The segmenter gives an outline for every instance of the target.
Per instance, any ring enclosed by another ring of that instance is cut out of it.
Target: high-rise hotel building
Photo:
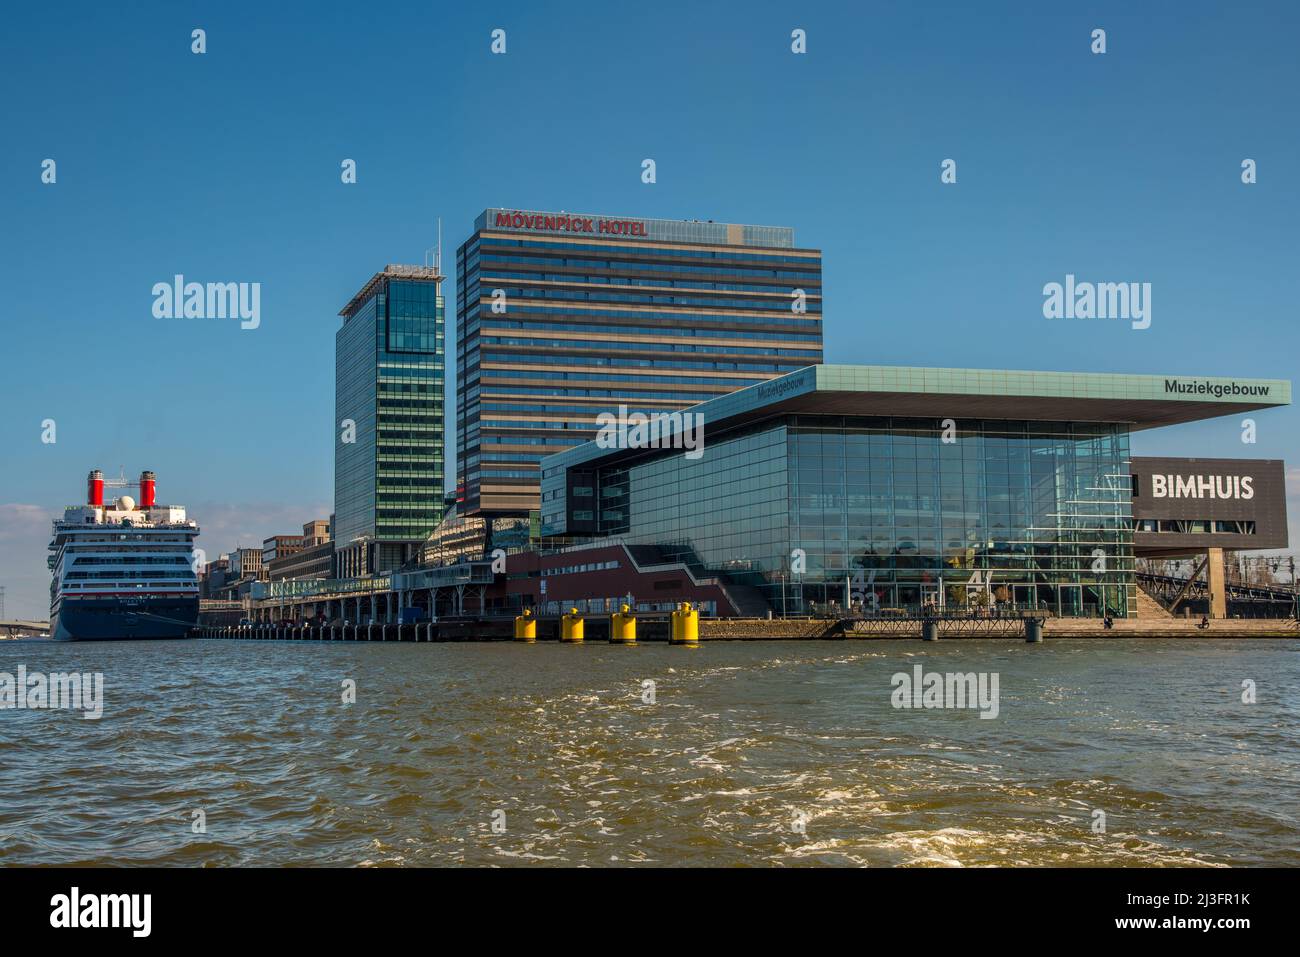
[[[442,518],[444,491],[444,390],[445,372],[444,307],[439,270],[427,267],[391,264],[371,278],[340,312],[344,325],[336,332],[335,471],[335,509],[336,575],[353,577],[396,568],[413,556],[423,540]]]
[[[595,438],[599,414],[671,412],[823,361],[821,250],[795,247],[792,228],[489,208],[477,219],[474,233],[457,251],[457,499],[464,514],[510,515],[540,508],[540,459]]]

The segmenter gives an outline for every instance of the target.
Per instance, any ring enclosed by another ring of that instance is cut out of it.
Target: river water
[[[147,643],[0,642],[0,673],[101,672],[104,681],[102,718],[88,721],[76,710],[0,710],[0,864],[281,865],[1208,865],[1300,865],[1300,642],[1289,640],[1093,640],[1017,641],[714,642],[695,648],[644,645],[297,643],[205,640]],[[929,672],[997,676],[998,716],[983,719],[978,708],[895,708],[893,675],[911,675]],[[1254,682],[1256,702],[1243,703],[1242,681]],[[345,704],[346,682],[355,682],[355,703]]]

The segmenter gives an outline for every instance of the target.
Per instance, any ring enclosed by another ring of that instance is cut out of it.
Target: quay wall
[[[194,630],[194,637],[258,640],[426,641],[508,641],[513,639],[513,622],[510,618],[443,620],[435,623],[351,625],[328,627],[292,627],[270,624],[239,626],[203,626]],[[1204,628],[1195,620],[1149,620],[1117,619],[1108,630],[1098,619],[1044,619],[1043,634],[1046,639],[1092,638],[1105,639],[1162,638],[1300,638],[1300,624],[1294,619],[1211,619]],[[922,623],[918,620],[882,620],[866,622],[830,619],[701,619],[700,641],[788,640],[921,639]],[[1018,619],[987,620],[963,619],[936,622],[939,640],[995,638],[1024,640],[1024,624]],[[668,642],[670,625],[665,618],[638,618],[637,637],[638,642]],[[607,643],[610,623],[605,615],[585,618],[586,642]],[[559,619],[537,620],[537,641],[559,641]]]

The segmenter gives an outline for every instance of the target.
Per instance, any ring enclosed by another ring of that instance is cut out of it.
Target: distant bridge
[[[49,621],[9,620],[0,620],[0,638],[7,638],[48,636],[50,632]]]

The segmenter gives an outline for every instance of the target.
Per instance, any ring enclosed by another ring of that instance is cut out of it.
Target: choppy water
[[[913,641],[707,643],[697,650],[664,646],[226,642],[100,643],[0,642],[0,671],[102,671],[106,679],[104,717],[92,722],[73,712],[0,710],[0,864],[324,865],[561,864],[1176,865],[1300,864],[1299,641],[1134,641],[951,641],[932,646]],[[928,671],[997,672],[1001,713],[992,721],[969,711],[892,708],[890,676],[920,663]],[[1256,681],[1258,703],[1241,703],[1242,679]],[[343,679],[356,680],[357,704],[342,704]],[[1093,834],[1094,809],[1106,812],[1106,834]],[[206,815],[206,834],[191,831],[196,810]],[[654,704],[643,703],[646,679],[655,681]]]

